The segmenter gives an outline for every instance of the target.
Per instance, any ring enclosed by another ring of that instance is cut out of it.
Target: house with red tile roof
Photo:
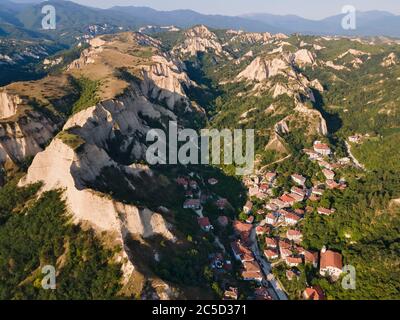
[[[254,224],[253,223],[255,219],[254,216],[250,216],[246,219],[246,223],[250,224]]]
[[[274,226],[278,221],[278,219],[276,215],[272,213],[268,213],[266,216],[265,221],[267,224]]]
[[[296,200],[292,197],[287,194],[283,194],[285,195],[282,195],[279,199],[287,205],[285,206],[293,206],[296,202]]]
[[[314,151],[324,156],[329,156],[331,154],[331,150],[329,146],[326,144],[319,141],[315,141],[314,144]]]
[[[280,254],[282,259],[286,259],[285,258],[293,255],[293,252],[289,249],[284,248],[280,248]]]
[[[308,155],[310,160],[312,161],[316,160],[321,159],[321,155],[317,152],[313,151],[315,150],[307,149],[303,149],[303,152]]]
[[[256,212],[257,214],[258,215],[264,216],[265,215],[265,211],[263,209],[260,209]]]
[[[293,181],[297,184],[302,186],[305,185],[306,181],[306,178],[298,174],[293,174],[291,177]]]
[[[297,224],[301,219],[300,217],[293,213],[289,212],[286,212],[283,217],[285,224],[290,225],[292,226]]]
[[[285,202],[281,201],[283,200],[277,199],[273,199],[269,202],[272,204],[278,207],[278,209],[280,209],[290,207],[290,205]],[[277,210],[272,208],[269,210]]]
[[[313,202],[317,202],[320,201],[321,197],[317,196],[319,195],[312,194],[309,198],[309,200]]]
[[[305,210],[301,209],[296,209],[295,208],[294,213],[300,217],[303,217],[305,214]]]
[[[268,248],[272,248],[274,249],[278,247],[278,242],[277,240],[273,238],[268,237],[266,238],[265,239],[265,243]]]
[[[238,288],[230,287],[225,291],[224,296],[224,300],[238,300],[239,295],[238,294]]]
[[[331,170],[327,169],[323,169],[322,172],[328,181],[329,180],[333,180],[335,177],[335,172]]]
[[[276,180],[277,174],[276,172],[269,172],[267,173],[266,173],[264,177],[265,179],[268,183],[272,183]]]
[[[319,196],[323,196],[324,192],[324,190],[322,189],[318,189],[320,188],[313,187],[312,190],[312,194]]]
[[[325,296],[321,288],[317,286],[315,287],[307,287],[303,293],[303,299],[308,300],[325,300]]]
[[[248,281],[255,281],[261,283],[263,279],[263,276],[258,272],[248,271],[244,270],[241,275],[242,275],[243,280]]]
[[[279,207],[275,204],[271,202],[270,202],[265,205],[265,209],[272,211],[280,210],[279,209]]]
[[[261,193],[267,193],[269,189],[269,188],[268,184],[261,184],[259,190]]]
[[[251,201],[247,201],[244,207],[243,206],[243,211],[247,214],[251,212],[253,208],[253,203]]]
[[[250,249],[243,245],[240,240],[238,240],[231,243],[231,247],[235,258],[239,261],[243,262],[242,263],[250,261],[254,261],[254,256]]]
[[[327,187],[332,190],[340,188],[340,183],[339,185],[336,181],[332,180],[327,180],[326,183]]]
[[[250,236],[253,226],[252,224],[244,223],[238,220],[235,220],[233,223],[233,228],[236,234],[240,236],[241,239],[245,242],[247,242]]]
[[[272,260],[277,259],[279,258],[279,254],[278,251],[272,249],[268,249],[264,251],[264,254],[268,260]]]
[[[320,257],[320,275],[331,278],[333,280],[337,280],[340,276],[342,273],[343,265],[342,260],[342,256],[340,253],[329,250],[328,249],[327,251],[325,247],[321,250]]]
[[[207,232],[211,231],[213,228],[208,217],[200,217],[202,218],[198,218],[198,224],[200,225],[201,229]]]
[[[252,261],[250,262],[244,262],[243,265],[244,270],[242,272],[242,278],[247,281],[254,281],[261,282],[263,278],[261,269],[259,265],[256,261]]]
[[[185,209],[199,210],[201,207],[201,203],[200,199],[189,199],[184,202],[183,207]]]
[[[296,194],[303,197],[303,199],[306,195],[306,190],[304,190],[304,189],[294,186],[291,188],[291,192],[294,194]]]
[[[317,268],[318,266],[318,253],[316,252],[312,252],[305,250],[299,254],[301,254],[303,256],[305,265],[306,264],[310,264],[313,265],[314,268]]]
[[[302,259],[299,257],[287,256],[289,257],[285,257],[285,259],[284,259],[287,266],[292,267],[296,267],[302,264]]]
[[[297,203],[298,203],[303,201],[304,199],[306,197],[295,193],[290,193],[288,196],[294,199],[296,204]]]
[[[280,248],[290,249],[292,246],[292,244],[286,240],[279,240],[279,242],[278,243]]]
[[[333,170],[335,166],[331,164],[326,161],[322,160],[321,160],[319,161],[318,162],[318,163],[321,168],[330,169],[328,170]]]
[[[288,240],[296,242],[301,242],[303,238],[303,234],[299,231],[297,230],[289,229],[286,234]]]
[[[318,214],[323,215],[329,216],[333,214],[334,212],[335,214],[335,210],[333,209],[328,209],[321,207],[320,206],[317,210]]]
[[[270,233],[271,229],[267,226],[263,225],[265,226],[257,226],[256,229],[256,233],[259,237],[260,236]]]

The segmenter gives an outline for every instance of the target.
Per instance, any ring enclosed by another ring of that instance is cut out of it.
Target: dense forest
[[[61,198],[61,193],[56,190],[42,194],[37,200],[36,196],[39,186],[35,185],[19,189],[13,181],[0,189],[0,299],[113,299],[117,297],[121,286],[121,266],[114,262],[115,249],[108,249],[104,247],[93,231],[84,230],[79,226],[72,224],[66,210],[65,204]],[[46,274],[42,272],[42,268],[48,265],[54,266],[56,271],[56,290],[42,290],[42,279]]]

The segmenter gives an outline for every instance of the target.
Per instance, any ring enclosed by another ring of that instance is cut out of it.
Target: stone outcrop
[[[190,102],[185,93],[184,87],[188,88],[195,85],[189,78],[185,71],[183,69],[182,65],[171,59],[168,60],[166,56],[159,56],[157,55],[152,57],[152,64],[143,68],[143,74],[144,80],[141,87],[143,92],[144,92],[153,98],[161,101],[165,99],[169,108],[172,109],[179,103],[189,110]]]
[[[258,44],[256,43],[262,44],[266,44],[270,41],[272,37],[270,33],[266,32],[264,33],[240,33],[231,38],[230,42],[235,42],[251,44]]]
[[[313,53],[306,49],[302,49],[295,52],[292,57],[292,61],[296,64],[300,66],[307,65],[311,64],[312,66],[315,62],[315,57]]]
[[[120,241],[124,249],[121,253],[121,258],[129,257],[124,264],[125,279],[129,279],[135,269],[134,257],[131,257],[125,243],[125,239],[129,236],[147,238],[158,234],[170,241],[176,241],[170,226],[165,220],[162,215],[147,208],[131,205],[114,200],[109,196],[91,188],[100,178],[103,170],[108,168],[114,170],[127,185],[132,193],[146,187],[140,183],[145,176],[154,185],[158,184],[157,179],[148,167],[136,165],[125,166],[112,159],[109,154],[110,144],[117,134],[125,140],[121,144],[121,152],[130,150],[132,158],[142,158],[145,151],[144,136],[150,128],[145,120],[160,121],[161,117],[173,116],[172,112],[147,100],[138,87],[132,87],[124,96],[114,100],[104,101],[95,106],[82,111],[76,114],[68,120],[63,129],[83,139],[84,143],[79,149],[73,148],[58,135],[45,150],[36,155],[25,177],[20,182],[21,186],[41,181],[43,184],[42,191],[57,189],[63,190],[66,202],[73,218],[76,223],[89,223],[92,227],[100,232],[105,231],[116,236],[116,240]]]
[[[308,108],[304,104],[297,102],[296,105],[295,111],[302,115],[306,117],[307,122],[309,125],[308,130],[309,128],[310,134],[315,134],[324,135],[325,137],[328,133],[328,129],[326,121],[318,110]]]
[[[206,27],[204,25],[200,25],[193,28],[185,32],[185,38],[184,42],[180,45],[174,48],[174,51],[180,52],[184,54],[188,54],[192,56],[196,55],[199,52],[207,52],[210,50],[214,52],[218,55],[226,54],[217,36]]]
[[[24,162],[24,160],[35,155],[39,152],[43,150],[44,146],[52,139],[54,135],[60,128],[60,124],[38,112],[34,110],[26,109],[23,100],[18,96],[7,93],[7,91],[0,92],[0,113],[2,116],[0,119],[0,167],[6,164],[7,168]]]
[[[20,97],[18,96],[13,95],[6,93],[8,92],[2,91],[4,92],[0,92],[0,120],[8,118],[13,116],[17,113],[17,109],[18,105],[22,102]]]
[[[381,64],[384,67],[390,67],[397,64],[398,63],[398,59],[395,53],[391,52],[388,56],[384,58]]]
[[[248,80],[263,81],[275,76],[279,74],[285,74],[284,71],[288,71],[290,67],[287,62],[283,60],[278,58],[274,58],[271,60],[260,57],[256,57],[251,64],[240,73],[237,77],[238,80],[244,80],[242,79]]]

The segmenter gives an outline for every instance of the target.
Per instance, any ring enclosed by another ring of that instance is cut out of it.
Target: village
[[[232,221],[225,215],[220,215],[217,220],[219,225],[225,227],[231,223],[234,233],[230,239],[230,248],[224,247],[217,236],[216,241],[222,252],[212,255],[212,268],[217,269],[232,270],[232,261],[225,258],[229,250],[233,259],[242,266],[240,276],[244,281],[255,283],[254,298],[260,300],[287,300],[288,296],[281,282],[273,272],[273,268],[278,265],[285,265],[287,281],[296,281],[300,273],[298,266],[307,264],[318,271],[319,276],[327,278],[334,283],[341,277],[343,266],[342,254],[324,247],[317,251],[306,250],[302,247],[303,233],[299,225],[306,215],[314,213],[328,217],[335,214],[335,208],[307,205],[311,203],[318,203],[325,191],[330,189],[345,190],[347,186],[346,181],[338,177],[335,170],[350,164],[352,159],[344,158],[334,162],[331,148],[326,144],[316,140],[312,149],[303,149],[309,160],[318,164],[325,180],[308,187],[307,178],[300,172],[291,175],[291,191],[276,195],[278,176],[277,172],[258,172],[253,175],[244,177],[243,182],[248,192],[248,199],[239,218]],[[209,218],[203,213],[202,206],[207,200],[207,196],[201,191],[198,183],[189,177],[180,177],[176,182],[185,189],[186,200],[183,205],[183,209],[191,209],[197,213],[199,227],[205,232],[213,232],[214,228]],[[326,297],[320,287],[308,286],[301,295],[304,300],[322,300]],[[225,299],[238,299],[239,295],[238,288],[226,285],[224,295]],[[214,196],[215,205],[222,214],[228,205],[228,200]],[[212,186],[219,184],[218,179],[210,178],[206,184]],[[257,207],[253,202],[258,201]]]

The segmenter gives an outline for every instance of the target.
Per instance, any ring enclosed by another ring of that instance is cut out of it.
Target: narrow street
[[[263,271],[265,279],[264,280],[269,284],[269,288],[271,288],[270,292],[275,300],[289,300],[284,290],[279,282],[272,273],[272,269],[271,265],[265,258],[258,245],[256,233],[256,229],[257,225],[255,225],[252,231],[251,236],[251,240],[253,244],[251,248],[256,259]]]
[[[349,156],[350,157],[357,168],[362,170],[366,171],[366,170],[365,166],[360,163],[355,157],[352,153],[351,150],[351,146],[346,140],[345,145],[346,143],[347,152]]]

